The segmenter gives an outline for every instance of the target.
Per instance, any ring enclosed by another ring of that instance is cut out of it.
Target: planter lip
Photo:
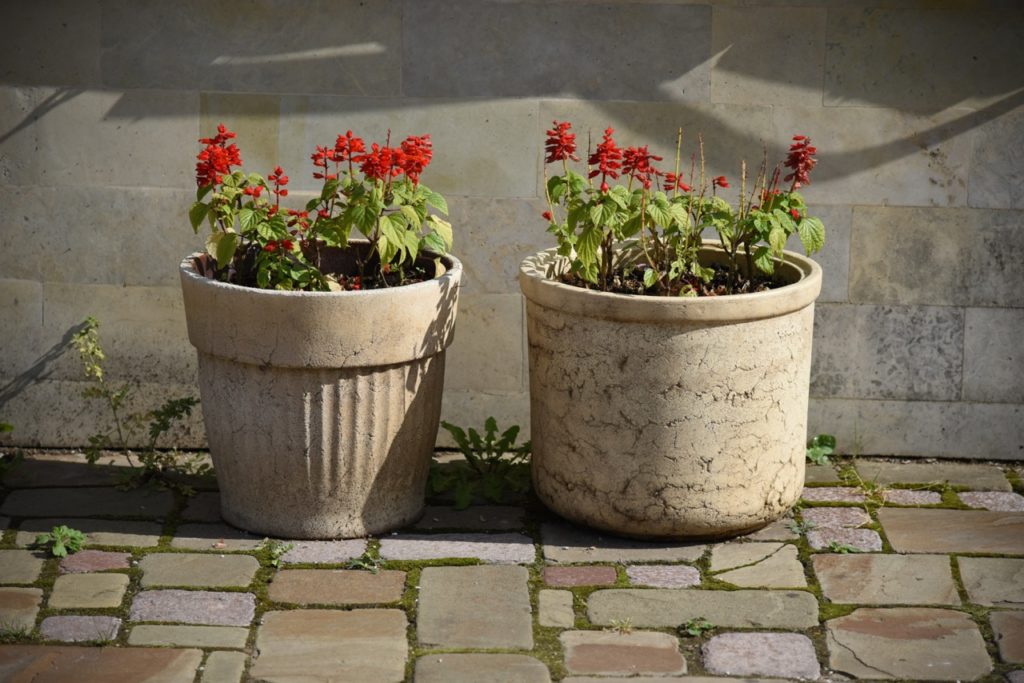
[[[762,292],[706,297],[672,297],[635,295],[595,291],[555,281],[546,276],[547,266],[557,258],[557,248],[549,248],[527,257],[521,262],[519,278],[522,293],[529,302],[548,308],[595,318],[629,322],[671,323],[692,321],[730,323],[774,317],[794,312],[814,303],[820,293],[822,282],[822,269],[814,260],[795,252],[785,251],[785,262],[780,267],[796,276],[796,281],[781,287]],[[703,249],[721,252],[717,242],[705,240]]]

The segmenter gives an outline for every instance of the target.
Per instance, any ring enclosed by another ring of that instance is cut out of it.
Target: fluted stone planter
[[[562,284],[547,277],[549,265],[557,259],[552,249],[523,260],[519,279],[527,304],[531,409],[532,473],[536,493],[550,509],[570,520],[626,537],[674,539],[727,537],[758,529],[779,518],[798,500],[803,483],[814,302],[821,288],[821,268],[808,258],[788,252],[779,273],[793,284],[762,293],[702,298],[641,297],[598,292]],[[707,243],[703,252],[704,262],[722,258],[722,252]]]
[[[446,348],[452,340],[462,266],[453,256],[443,258],[448,271],[438,278],[407,286],[356,292],[311,293],[258,290],[215,281],[197,274],[194,254],[181,262],[180,271],[189,337],[198,352],[201,401],[208,442],[220,490],[222,516],[230,524],[259,534],[300,539],[356,537],[379,533],[414,522],[422,512],[426,478],[439,423]]]

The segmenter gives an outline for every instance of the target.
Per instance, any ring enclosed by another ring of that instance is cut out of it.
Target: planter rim
[[[578,287],[553,280],[547,276],[548,267],[558,259],[557,248],[549,248],[527,257],[521,263],[519,277],[521,290],[528,301],[547,308],[596,318],[629,322],[662,322],[667,323],[693,321],[729,323],[773,317],[793,312],[812,304],[820,293],[822,282],[822,268],[812,259],[792,251],[784,251],[785,262],[777,264],[777,270],[794,280],[785,286],[761,292],[705,297],[672,297],[635,295],[604,292]],[[723,253],[718,243],[705,240],[702,251]]]

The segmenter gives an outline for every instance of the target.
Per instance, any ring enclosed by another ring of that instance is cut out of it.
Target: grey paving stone
[[[193,624],[236,626],[248,626],[252,620],[255,612],[255,596],[249,593],[199,591],[169,589],[144,591],[136,595],[133,600],[129,617],[131,621],[175,622]]]
[[[575,616],[572,592],[567,590],[543,589],[538,592],[538,623],[542,626],[561,628],[572,628],[575,623]]]
[[[15,490],[8,495],[0,509],[0,513],[12,516],[35,517],[56,517],[125,516],[162,517],[170,512],[174,505],[173,495],[168,491],[158,491],[146,488],[123,491],[113,488],[41,488]]]
[[[779,683],[779,679],[743,678],[726,678],[706,676],[656,677],[631,677],[627,679],[630,683]],[[570,676],[563,679],[561,683],[610,683],[613,679],[606,677]]]
[[[807,585],[803,567],[799,560],[796,546],[790,544],[772,543],[726,543],[712,546],[711,571],[717,579],[744,587],[760,587],[783,588],[805,587]]]
[[[182,513],[182,519],[192,521],[209,522],[213,523],[217,522],[221,522],[220,505],[220,496],[218,492],[199,492],[190,498],[189,498],[185,508]]]
[[[968,510],[916,509],[909,508],[897,509],[882,508],[878,512],[878,518],[894,551],[902,553],[971,553],[1024,554],[1024,514]]]
[[[794,540],[800,536],[791,528],[795,520],[788,515],[758,531],[743,537],[752,541],[779,541]]]
[[[793,633],[724,633],[713,637],[702,648],[705,668],[710,672],[729,676],[745,675],[759,675],[814,680],[820,676],[820,669],[813,643],[806,635]]]
[[[1024,683],[1024,670],[1016,670],[1018,671],[1013,671],[1007,674],[1006,679],[1009,683]]]
[[[373,681],[383,683],[399,683],[405,679],[405,664],[408,654],[406,638],[407,621],[403,611],[391,609],[361,609],[345,611],[311,609],[267,612],[257,633],[256,646],[257,656],[249,674],[254,681]]]
[[[817,465],[807,464],[805,472],[805,482],[815,484],[829,484],[834,483],[839,484],[841,480],[835,468],[831,465]]]
[[[176,529],[175,536],[171,542],[171,548],[203,550],[248,551],[257,549],[263,544],[263,539],[225,524],[183,524]]]
[[[38,578],[44,562],[45,555],[40,552],[33,552],[26,550],[0,550],[0,583],[9,584],[31,584]]]
[[[992,667],[983,639],[976,625],[968,615],[951,610],[915,607],[911,608],[859,608],[849,615],[826,621],[830,668],[858,678],[891,678],[915,680],[973,680],[991,671]]]
[[[217,651],[210,654],[207,659],[200,683],[240,683],[243,674],[247,657],[245,653],[235,652]]]
[[[380,570],[375,573],[359,570],[287,569],[279,572],[269,588],[268,596],[271,601],[304,605],[320,604],[325,605],[390,603],[400,600],[405,587],[405,572],[393,570]]]
[[[847,502],[860,503],[864,502],[865,497],[862,491],[858,489],[850,487],[826,487],[817,486],[813,487],[805,487],[802,492],[801,497],[803,500],[813,502]]]
[[[449,506],[427,506],[421,519],[413,527],[422,530],[445,529],[460,529],[484,531],[507,531],[523,529],[524,509],[511,506],[480,505],[469,507],[463,510],[457,510]]]
[[[116,681],[120,683],[192,683],[204,653],[197,649],[145,648],[60,646],[13,645],[0,648],[0,669],[9,681],[43,681],[85,683],[104,683]]]
[[[124,457],[105,457],[94,465],[89,465],[83,454],[48,454],[42,455],[30,454],[25,456],[21,463],[9,469],[3,479],[7,488],[12,489],[32,487],[52,487],[111,486],[115,484],[117,476],[129,466]],[[117,465],[105,464],[112,459]]]
[[[541,661],[527,655],[505,654],[448,653],[423,655],[416,662],[414,683],[550,683],[551,679],[547,668]]]
[[[121,625],[121,619],[109,616],[58,615],[45,618],[40,625],[40,633],[45,640],[56,640],[66,642],[104,641],[112,640],[116,637]]]
[[[964,492],[959,494],[961,501],[970,507],[1002,512],[1024,512],[1024,496],[1011,492]]]
[[[631,583],[635,585],[664,588],[680,588],[696,586],[700,585],[701,579],[699,570],[694,567],[683,565],[633,565],[626,568],[627,575]]]
[[[62,574],[71,573],[85,573],[128,568],[131,554],[126,552],[113,552],[85,549],[62,558],[58,569]]]
[[[883,485],[896,483],[909,484],[948,484],[978,490],[1010,491],[1011,487],[1003,472],[997,467],[988,465],[934,462],[930,463],[894,463],[881,461],[859,460],[856,464],[857,471],[864,480]]]
[[[824,597],[836,603],[877,605],[898,604],[916,605],[939,604],[960,605],[960,600],[953,580],[948,555],[834,554],[819,554],[812,557],[815,572],[820,582]]]
[[[818,604],[809,592],[778,590],[745,590],[723,591],[688,589],[609,589],[593,592],[588,599],[588,614],[592,623],[602,626],[611,626],[613,620],[630,619],[634,627],[675,627],[693,618],[704,617],[717,626],[729,628],[810,628],[818,623]]]
[[[251,583],[260,564],[254,557],[247,555],[234,555],[175,553],[155,553],[144,556],[139,566],[143,573],[140,585],[146,588],[157,586],[180,586],[213,588],[220,587],[246,587]]]
[[[960,557],[957,561],[960,567],[961,579],[970,599],[973,603],[998,607],[1024,608],[1024,559]]]
[[[128,574],[112,573],[94,573],[92,574],[67,574],[57,578],[47,604],[50,609],[84,608],[114,608],[120,606],[129,582]]]
[[[658,543],[630,540],[602,534],[562,522],[550,522],[541,525],[544,558],[550,562],[567,563],[602,562],[637,563],[657,561],[683,561],[692,562],[700,558],[706,545],[690,543]]]
[[[37,535],[49,531],[55,526],[64,524],[83,532],[86,536],[86,545],[145,547],[152,547],[158,544],[162,531],[161,525],[155,522],[120,520],[74,519],[69,525],[68,520],[57,518],[23,520],[16,538],[16,543],[21,546],[28,546],[33,544]]]
[[[624,676],[642,674],[656,674],[668,675],[685,673],[687,669],[685,661],[679,651],[678,639],[665,633],[637,631],[626,633],[607,631],[566,631],[559,636],[565,653],[565,665],[570,673]]]
[[[829,549],[832,543],[849,546],[863,552],[874,552],[882,550],[881,538],[875,530],[867,529],[830,528],[808,530],[806,536],[811,548],[817,550]]]
[[[11,631],[23,630],[27,633],[33,629],[40,602],[43,594],[41,589],[32,588],[1,587],[0,592],[0,624]]]
[[[129,645],[169,646],[211,648],[227,648],[240,649],[245,647],[249,632],[247,628],[226,626],[182,625],[157,625],[144,624],[134,626],[129,634],[128,641]]]
[[[476,558],[486,562],[503,563],[532,563],[535,559],[535,550],[532,540],[523,534],[513,533],[489,534],[473,533],[457,534],[453,533],[425,535],[405,534],[393,535],[382,539],[380,543],[380,557],[389,560],[414,560],[456,558]]]
[[[1011,663],[1024,663],[1024,611],[993,611],[989,616],[994,635],[994,639],[998,646],[1002,660]]]
[[[290,564],[340,564],[361,556],[366,551],[366,541],[362,539],[352,539],[348,540],[328,541],[283,541],[294,546],[281,556],[282,563]]]
[[[887,489],[882,492],[883,499],[886,504],[906,505],[934,505],[941,504],[942,498],[941,493],[930,491],[902,489]]]
[[[846,507],[817,507],[804,509],[801,514],[804,522],[812,524],[814,528],[855,528],[871,522],[870,516],[862,508]]]
[[[527,584],[529,576],[526,568],[511,566],[468,566],[464,567],[427,567],[422,572],[420,582],[420,598],[416,632],[422,647],[529,649],[533,647],[531,610]]]

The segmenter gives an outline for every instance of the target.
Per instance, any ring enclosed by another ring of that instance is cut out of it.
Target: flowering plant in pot
[[[797,499],[802,487],[814,301],[821,289],[821,270],[812,260],[784,249],[789,236],[796,234],[808,253],[821,249],[825,226],[810,214],[798,188],[808,184],[816,150],[805,136],[795,136],[786,160],[773,168],[764,160],[753,174],[741,163],[738,183],[706,174],[703,139],[683,170],[679,131],[673,170],[664,172],[647,146],[619,147],[610,128],[587,157],[587,171],[575,172],[569,163],[580,161],[570,123],[555,121],[546,141],[546,164],[556,164],[562,172],[545,178],[546,219],[558,245],[525,259],[519,279],[527,301],[534,489],[547,505],[567,518],[622,535],[658,538],[715,538],[757,529],[780,517]],[[726,201],[726,191],[738,190],[736,203]]]
[[[419,181],[433,154],[429,136],[409,136],[398,145],[366,143],[350,131],[338,136],[334,146],[318,146],[312,155],[313,175],[323,185],[299,210],[283,207],[290,179],[279,166],[266,176],[244,172],[234,133],[221,124],[213,137],[203,139],[197,165],[197,200],[188,213],[194,230],[210,225],[205,252],[189,256],[179,265],[189,334],[198,354],[200,387],[208,441],[221,493],[222,516],[232,524],[260,534],[294,538],[337,538],[377,533],[412,522],[422,511],[426,478],[439,423],[445,352],[452,339],[461,271],[461,263],[447,252],[453,242],[451,225],[435,212],[447,212],[446,200]]]

